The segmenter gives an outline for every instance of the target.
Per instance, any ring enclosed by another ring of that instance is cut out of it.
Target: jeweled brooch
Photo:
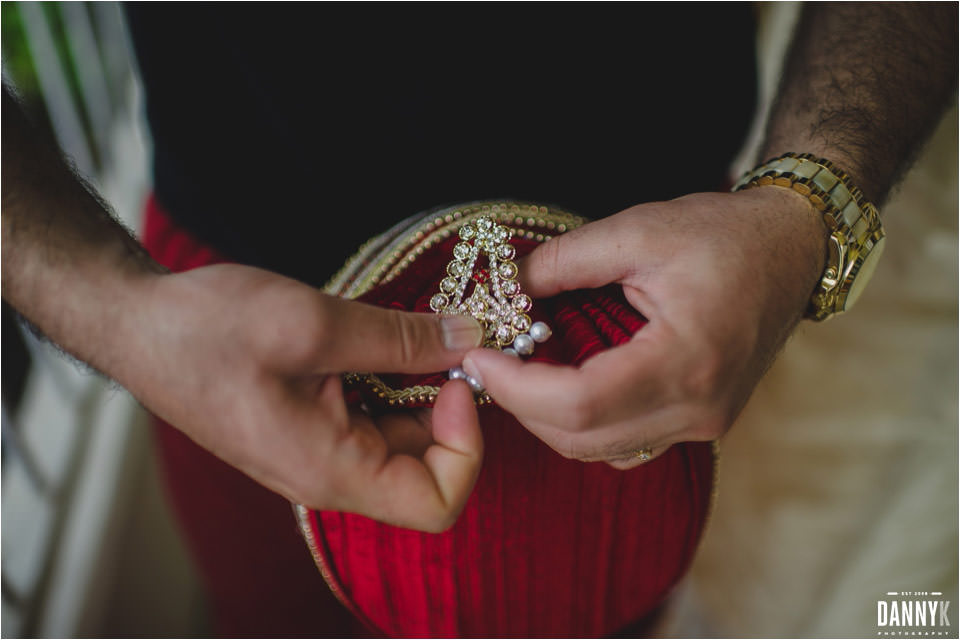
[[[551,331],[545,322],[532,322],[529,313],[533,304],[531,298],[522,292],[518,280],[518,268],[514,260],[516,249],[510,242],[513,236],[513,230],[497,223],[487,216],[481,216],[459,227],[460,242],[454,246],[453,258],[446,267],[446,275],[439,284],[439,292],[431,297],[430,306],[436,313],[470,315],[481,323],[485,331],[484,347],[499,349],[513,355],[526,356],[532,354],[536,343],[542,343],[550,337]],[[458,368],[451,371],[451,377],[462,377]]]

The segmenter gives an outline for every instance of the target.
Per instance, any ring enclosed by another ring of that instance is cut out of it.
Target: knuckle
[[[460,512],[453,514],[446,514],[432,519],[424,530],[429,533],[439,534],[449,530],[455,523]]]
[[[305,317],[310,319],[309,325],[303,332],[303,338],[302,345],[306,355],[310,356],[327,353],[332,350],[335,339],[333,325],[329,307],[321,300],[314,300],[310,306],[305,312]]]
[[[425,532],[437,534],[442,533],[453,527],[459,517],[463,507],[460,505],[455,506],[443,505],[423,521],[418,528]]]
[[[393,325],[393,333],[396,337],[396,355],[400,362],[407,363],[414,361],[420,351],[425,341],[425,336],[418,323],[411,322],[405,314],[396,311],[390,314],[390,321]]]
[[[568,448],[554,448],[554,450],[566,459],[571,460],[582,460],[583,458],[582,454],[574,449]]]
[[[554,448],[559,453],[565,458],[571,460],[581,460],[583,456],[582,452],[578,451],[576,448],[571,445],[566,446]]]
[[[565,416],[564,426],[573,431],[583,431],[597,424],[600,414],[600,407],[596,399],[587,394],[581,393],[573,394],[569,399]]]
[[[563,457],[570,460],[577,460],[584,461],[588,458],[577,438],[572,436],[558,438],[547,443],[550,448]]]

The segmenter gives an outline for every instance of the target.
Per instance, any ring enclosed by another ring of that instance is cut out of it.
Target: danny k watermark
[[[951,601],[938,591],[890,591],[877,601],[877,635],[881,637],[907,637],[918,638],[955,637],[956,633],[951,625]]]

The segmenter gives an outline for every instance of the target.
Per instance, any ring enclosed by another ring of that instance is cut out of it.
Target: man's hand
[[[807,199],[785,188],[765,187],[736,193],[696,194],[668,202],[640,205],[555,238],[535,249],[521,267],[525,291],[538,298],[570,290],[620,283],[627,299],[650,322],[627,343],[593,357],[578,368],[525,362],[491,350],[471,350],[463,367],[484,383],[489,394],[541,439],[564,456],[587,461],[604,461],[624,470],[641,462],[633,453],[648,446],[656,457],[676,442],[716,439],[730,427],[803,312],[824,264],[826,229]]]
[[[491,396],[560,454],[584,460],[604,460],[623,469],[639,463],[633,452],[650,447],[656,455],[678,441],[715,439],[729,428],[804,310],[824,263],[826,229],[810,203],[797,193],[771,186],[730,194],[696,194],[668,202],[641,205],[549,241],[532,253],[522,269],[528,294],[545,297],[566,290],[620,283],[630,303],[651,321],[627,343],[596,356],[577,369],[525,363],[492,351],[472,351],[463,368],[483,381]],[[770,115],[758,162],[787,152],[808,153],[831,160],[847,172],[873,203],[881,206],[956,94],[957,7],[955,3],[810,3],[805,5]]]
[[[262,270],[234,265],[220,265],[155,278],[141,310],[141,328],[128,359],[114,367],[117,376],[146,406],[222,459],[293,501],[312,507],[355,512],[401,526],[431,531],[441,530],[452,524],[470,494],[482,461],[482,441],[471,391],[461,382],[444,385],[432,412],[374,417],[346,406],[339,374],[346,371],[423,372],[443,370],[459,362],[465,351],[480,344],[481,328],[470,318],[403,313],[327,296],[298,282]]]
[[[2,268],[3,298],[64,350],[123,384],[148,408],[229,463],[285,497],[311,507],[349,511],[405,527],[437,532],[452,524],[470,494],[481,464],[482,441],[471,391],[459,380],[443,386],[433,411],[374,418],[345,404],[339,374],[346,371],[423,372],[443,370],[460,362],[467,350],[480,344],[483,331],[473,319],[398,312],[331,297],[301,283],[262,270],[235,265],[221,265],[168,275],[116,221],[94,192],[71,171],[55,147],[31,125],[5,84],[3,92]]]

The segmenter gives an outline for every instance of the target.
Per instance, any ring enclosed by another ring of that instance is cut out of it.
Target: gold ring
[[[638,458],[642,462],[648,462],[652,457],[652,448],[648,447],[634,450],[634,457]]]

